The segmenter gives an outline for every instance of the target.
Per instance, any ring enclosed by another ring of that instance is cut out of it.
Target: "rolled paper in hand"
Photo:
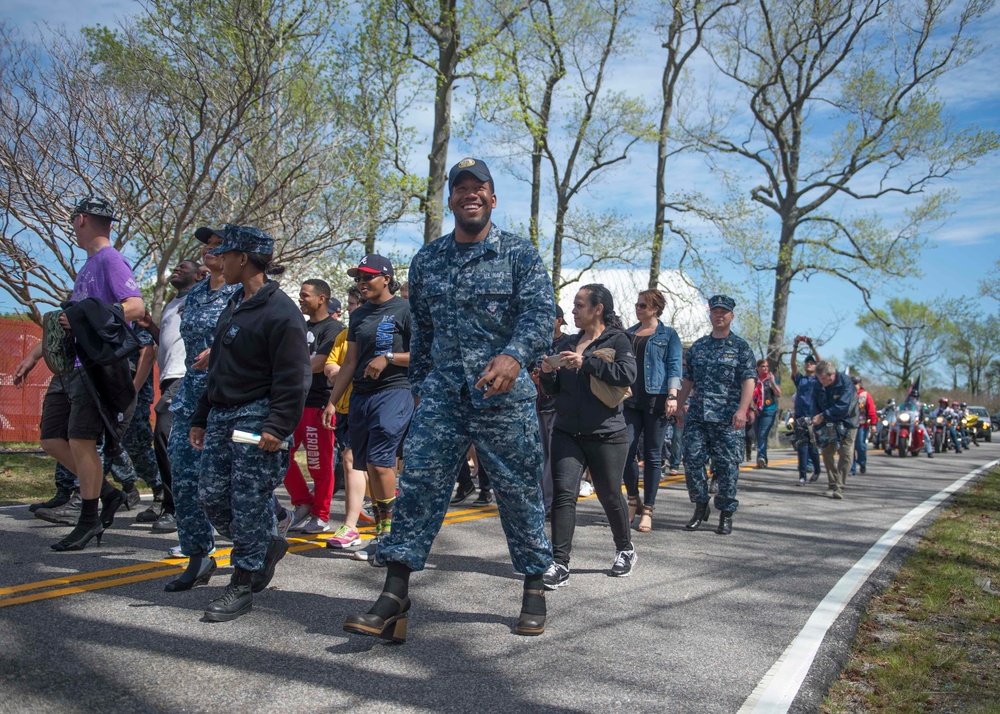
[[[239,430],[233,430],[232,442],[237,443],[258,445],[261,439],[261,435],[250,432]],[[288,449],[288,445],[286,441],[282,441],[279,449]]]

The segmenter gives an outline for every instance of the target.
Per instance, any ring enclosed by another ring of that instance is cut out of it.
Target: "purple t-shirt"
[[[130,265],[120,253],[109,245],[89,257],[77,275],[70,300],[77,302],[88,298],[96,298],[108,304],[120,303],[127,298],[141,296],[138,285],[133,276]]]

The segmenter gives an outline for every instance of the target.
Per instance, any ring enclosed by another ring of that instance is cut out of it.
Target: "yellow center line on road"
[[[186,559],[167,559],[158,561],[43,580],[0,589],[0,597],[35,590],[46,590],[32,594],[0,599],[0,608],[40,601],[177,575],[183,572],[187,563]],[[492,508],[457,511],[446,517],[444,525],[490,517],[498,514],[496,507]],[[289,553],[324,547],[327,534],[320,534],[312,538],[290,537],[289,542],[294,544],[289,549]],[[232,548],[218,550],[213,556],[220,567],[228,566]],[[358,530],[364,533],[374,533],[374,527],[366,527]],[[113,577],[128,574],[126,577]]]
[[[164,559],[157,561],[65,576],[0,588],[0,608],[46,600],[177,575],[183,572],[187,563],[187,559]],[[495,505],[490,507],[453,511],[446,516],[443,526],[497,516],[499,512]],[[314,537],[289,537],[289,552],[298,552],[324,547],[328,534],[319,534]],[[232,548],[218,550],[213,556],[220,567],[228,566]],[[660,485],[667,485],[684,482],[684,475],[661,478]],[[374,526],[369,526],[358,529],[362,534],[374,534]],[[795,459],[772,462],[773,466],[797,463]],[[45,591],[14,597],[7,597],[21,593],[29,593],[37,590]],[[741,467],[742,471],[756,470],[755,466]],[[586,499],[594,499],[597,495],[591,495]]]

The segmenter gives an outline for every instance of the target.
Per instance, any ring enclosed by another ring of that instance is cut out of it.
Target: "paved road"
[[[822,499],[823,482],[798,488],[789,453],[771,455],[784,465],[742,473],[733,536],[682,530],[691,509],[681,484],[662,487],[652,534],[635,534],[640,561],[631,579],[607,577],[614,549],[597,500],[581,501],[570,586],[549,596],[549,628],[539,639],[513,636],[521,584],[512,571],[495,510],[453,509],[437,541],[427,571],[413,576],[409,641],[401,647],[343,634],[340,623],[346,614],[365,610],[380,588],[383,572],[300,540],[280,566],[271,588],[256,597],[253,613],[228,624],[201,623],[202,607],[226,582],[228,567],[206,588],[170,595],[162,587],[181,561],[161,560],[172,537],[152,535],[127,513],[106,536],[103,547],[59,555],[46,547],[66,531],[34,519],[23,507],[0,509],[0,711],[63,712],[301,711],[400,712],[474,711],[583,712],[630,710],[701,712],[737,712],[833,586],[884,532],[912,508],[975,468],[1000,457],[1000,445],[986,445],[957,456],[899,459],[873,453],[868,474],[852,479],[845,501]],[[872,591],[866,586],[832,628],[791,710],[812,712],[839,667],[861,606]],[[886,582],[935,512],[894,551],[872,580]]]

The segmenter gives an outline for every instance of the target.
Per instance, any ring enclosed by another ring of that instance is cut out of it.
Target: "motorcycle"
[[[966,431],[966,434],[970,435],[973,442],[978,448],[978,436],[979,429],[976,424],[979,420],[979,416],[970,412],[963,416],[961,422],[963,427]]]
[[[895,418],[895,411],[883,409],[877,413],[877,419],[870,434],[870,438],[875,448],[887,451],[888,437],[890,427]]]
[[[901,459],[909,454],[917,455],[924,445],[923,431],[919,428],[921,416],[919,406],[905,404],[901,406],[889,430],[888,441],[886,447],[886,453],[891,455],[894,450]]]
[[[948,444],[947,437],[947,429],[948,421],[944,416],[933,417],[930,426],[934,453],[938,454],[947,449]]]

